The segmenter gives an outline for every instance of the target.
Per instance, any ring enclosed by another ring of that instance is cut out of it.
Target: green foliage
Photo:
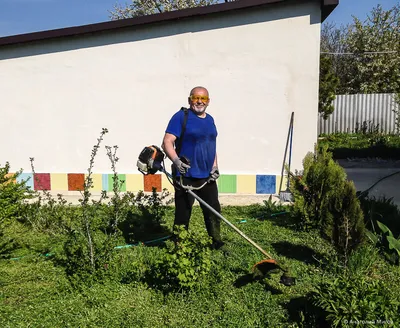
[[[381,280],[370,279],[360,276],[354,276],[350,277],[344,273],[331,281],[326,281],[316,287],[316,292],[309,295],[313,304],[324,311],[327,321],[334,327],[345,327],[358,322],[364,323],[368,322],[373,323],[385,322],[390,324],[398,323],[399,303],[386,283]]]
[[[400,137],[395,135],[387,135],[380,133],[377,127],[372,127],[368,124],[366,123],[356,128],[359,133],[337,133],[326,135],[321,135],[317,145],[322,146],[327,146],[329,151],[333,153],[333,158],[337,159],[356,158],[371,158],[375,157],[389,159],[400,159],[400,154],[399,150],[400,146]]]
[[[400,3],[398,3],[390,9],[386,11],[379,5],[372,9],[366,20],[363,22],[355,18],[346,42],[347,42],[349,51],[358,54],[369,52],[387,52],[391,51],[394,53],[361,55],[353,61],[354,69],[354,74],[348,86],[351,93],[385,93],[400,92],[400,61],[398,53],[400,49]]]
[[[395,116],[395,124],[396,132],[397,136],[400,136],[400,92],[398,92],[394,95],[394,99],[392,111],[394,112]]]
[[[110,19],[115,20],[129,18],[171,11],[182,9],[209,5],[219,3],[215,0],[158,0],[154,1],[140,0],[132,0],[130,4],[125,5],[124,7],[118,4],[114,5],[114,11],[109,12],[111,13]]]
[[[386,225],[392,231],[394,235],[400,235],[400,211],[398,207],[393,202],[393,198],[387,198],[384,196],[378,198],[376,197],[369,197],[368,194],[364,194],[359,198],[360,200],[361,207],[363,211],[365,220],[366,228],[376,233],[378,229],[377,225],[377,221],[379,221]]]
[[[346,269],[350,277],[357,276],[362,276],[360,277],[369,276],[373,276],[377,270],[377,266],[380,260],[380,256],[379,251],[375,246],[369,243],[365,243],[350,255]]]
[[[339,253],[344,256],[345,265],[347,265],[347,259],[350,253],[363,243],[365,234],[364,216],[360,206],[359,200],[357,198],[353,181],[345,181],[343,188],[339,194],[335,194],[328,206],[328,210],[326,213],[326,217],[323,223],[323,235],[334,244]]]
[[[151,237],[157,236],[158,234],[163,235],[164,231],[165,215],[169,205],[173,200],[172,198],[168,199],[170,195],[167,189],[165,189],[159,194],[153,186],[151,194],[146,194],[142,191],[140,191],[135,195],[129,192],[125,194],[123,198],[124,210],[124,219],[120,222],[119,227],[123,233],[126,242],[131,243],[137,241],[143,241]]]
[[[21,208],[25,200],[32,198],[33,191],[26,185],[26,181],[16,182],[17,178],[23,172],[21,171],[14,174],[10,174],[10,165],[7,161],[4,167],[0,165],[0,224],[10,220],[18,217],[21,213]]]
[[[290,177],[290,189],[294,197],[293,215],[299,219],[299,224],[300,228],[307,229],[313,228],[322,229],[326,217],[330,211],[329,207],[332,199],[337,199],[336,195],[342,192],[346,179],[346,175],[343,169],[332,160],[332,155],[324,148],[319,149],[315,148],[315,153],[308,153],[303,160],[303,170],[300,175]]]
[[[109,264],[112,260],[115,254],[113,250],[114,246],[107,237],[107,236],[100,232],[92,232],[92,246],[95,251],[94,262],[92,263],[90,256],[90,244],[87,243],[86,236],[79,231],[71,230],[68,234],[63,246],[63,251],[55,255],[55,262],[63,266],[67,275],[74,286],[78,286],[83,282],[88,284],[92,284],[97,281],[101,281],[106,276]]]
[[[210,248],[211,242],[211,238],[203,232],[195,230],[187,231],[184,226],[177,226],[174,227],[173,241],[166,241],[166,253],[162,260],[157,263],[157,275],[163,282],[167,288],[190,288],[194,286],[199,282],[201,277],[207,275],[211,268]]]
[[[353,23],[348,25],[337,28],[332,24],[325,24],[322,30],[321,37],[321,52],[342,53],[353,54],[350,56],[335,56],[324,54],[323,56],[332,56],[334,70],[340,81],[338,88],[338,94],[377,93],[400,93],[400,59],[399,55],[400,47],[400,3],[396,3],[393,7],[388,10],[383,10],[382,6],[378,5],[372,9],[367,17],[363,22],[355,16]]]
[[[332,58],[325,56],[321,56],[320,61],[320,67],[319,90],[319,105],[318,110],[321,115],[325,120],[333,113],[334,109],[333,102],[336,97],[336,90],[340,81],[334,72],[332,66]]]
[[[251,279],[251,267],[262,258],[261,254],[234,231],[222,224],[221,228],[225,243],[224,250],[210,251],[211,267],[207,274],[200,277],[194,287],[178,290],[174,289],[167,292],[160,287],[168,281],[161,277],[155,282],[157,262],[163,261],[167,253],[166,244],[118,248],[113,250],[114,254],[105,267],[99,261],[96,281],[86,284],[78,277],[68,276],[62,266],[54,265],[53,257],[63,254],[64,235],[52,236],[49,231],[37,232],[25,224],[13,220],[7,234],[16,239],[24,248],[13,252],[13,257],[26,256],[16,260],[0,260],[0,327],[25,327],[27,321],[34,327],[135,327],[241,327],[245,328],[262,327],[319,327],[307,318],[303,320],[291,316],[291,312],[299,309],[304,303],[297,304],[289,311],[287,306],[296,298],[302,298],[314,289],[314,286],[339,274],[327,270],[316,262],[335,252],[333,247],[314,231],[304,232],[288,228],[280,216],[266,220],[249,220],[239,228],[274,256],[281,264],[285,263],[297,278],[295,286],[287,287],[279,283],[280,274],[272,274],[267,278],[255,281]],[[400,266],[389,266],[384,260],[374,261],[372,252],[364,251],[357,261],[363,261],[361,273],[372,277],[382,277],[394,295],[400,295]],[[264,205],[238,207],[232,206],[222,208],[222,215],[232,222],[239,218],[251,218],[255,209]],[[201,208],[194,205],[190,229],[196,231],[204,231],[204,223]],[[174,212],[171,207],[165,214],[166,226],[173,226]],[[38,255],[45,250],[55,255],[47,257]],[[101,218],[93,218],[93,222],[108,222]],[[350,256],[348,268],[354,262],[352,258],[357,251]],[[95,240],[104,240],[104,235],[94,236]],[[100,216],[104,214],[97,210],[90,213]],[[329,258],[330,263],[339,265],[336,260]],[[66,217],[75,217],[77,213],[73,212]],[[72,206],[65,211],[72,211]]]
[[[291,190],[294,196],[293,215],[297,218],[299,227],[306,230],[311,229],[318,229],[323,237],[334,244],[338,252],[344,256],[345,265],[350,253],[362,243],[365,229],[363,215],[353,182],[346,180],[345,170],[332,159],[332,154],[328,152],[326,147],[317,148],[314,154],[308,153],[303,161],[303,171],[300,177],[291,175]]]
[[[10,174],[10,166],[8,162],[6,162],[4,167],[0,165],[0,258],[8,258],[12,250],[18,247],[13,239],[6,235],[4,228],[14,220],[20,217],[25,201],[31,198],[33,193],[26,184],[27,181],[17,182],[17,178],[22,172],[20,171],[14,174]]]
[[[376,231],[376,233],[368,232],[368,236],[371,241],[380,248],[384,255],[387,260],[393,264],[400,264],[400,235],[396,238],[388,227],[380,221],[376,221],[377,225],[379,228],[380,232]]]

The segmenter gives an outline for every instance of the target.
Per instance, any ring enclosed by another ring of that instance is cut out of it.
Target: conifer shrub
[[[351,181],[347,181],[344,169],[332,159],[332,154],[327,151],[327,147],[316,148],[314,153],[308,153],[303,160],[303,171],[291,175],[291,190],[294,199],[294,203],[292,213],[296,220],[298,227],[304,230],[315,229],[319,230],[322,237],[333,243],[339,253],[344,256],[344,261],[347,262],[348,255],[363,242],[365,233],[365,228],[363,215],[354,185]]]

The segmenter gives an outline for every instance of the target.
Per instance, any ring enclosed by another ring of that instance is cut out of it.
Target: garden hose
[[[141,245],[145,245],[162,241],[166,240],[172,237],[173,236],[170,235],[163,237],[152,240],[142,242],[138,242],[134,244],[128,244],[120,246],[115,246],[114,249],[119,249],[135,247]],[[23,256],[14,258],[10,258],[10,260],[19,260],[21,259],[30,256],[34,256],[32,255],[25,255],[27,256]],[[49,257],[54,255],[54,253],[47,253],[45,254],[41,254],[38,256],[42,256]]]
[[[363,191],[359,194],[357,198],[359,198],[363,195],[367,193],[374,187],[379,183],[384,180],[395,175],[400,173],[400,171],[396,171],[398,172],[395,172],[383,177],[384,178],[381,178],[372,185],[367,189]]]

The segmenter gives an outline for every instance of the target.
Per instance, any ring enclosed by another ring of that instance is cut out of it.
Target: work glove
[[[219,177],[220,176],[219,171],[217,166],[214,166],[211,171],[210,174],[210,181],[216,181]]]
[[[182,175],[186,174],[188,170],[190,167],[190,165],[183,163],[179,157],[176,157],[173,161],[173,162],[177,169]]]

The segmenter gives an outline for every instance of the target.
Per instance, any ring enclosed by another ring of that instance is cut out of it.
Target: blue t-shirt
[[[217,130],[212,116],[208,114],[203,118],[199,117],[189,109],[186,127],[179,156],[184,156],[189,159],[191,168],[187,171],[186,177],[201,178],[205,178],[209,177],[216,155],[216,144]],[[178,139],[182,131],[182,126],[184,119],[184,110],[180,110],[172,116],[167,127],[166,132],[175,135]],[[180,175],[178,171],[176,175]],[[177,139],[175,143],[179,140]]]

